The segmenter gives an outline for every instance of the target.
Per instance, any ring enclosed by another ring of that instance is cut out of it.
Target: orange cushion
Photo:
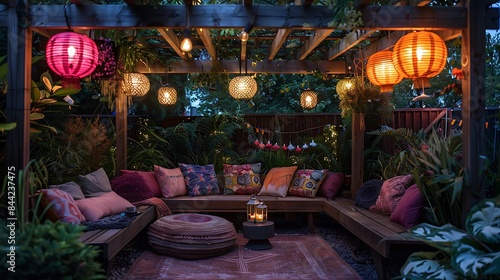
[[[268,195],[275,196],[286,197],[290,184],[292,181],[294,174],[298,167],[296,166],[291,166],[287,167],[276,167],[271,169],[266,176],[262,187],[258,195]]]

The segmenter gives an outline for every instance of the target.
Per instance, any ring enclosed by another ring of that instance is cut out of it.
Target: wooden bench
[[[112,267],[113,261],[116,255],[136,236],[148,225],[155,220],[156,216],[154,206],[139,206],[137,208],[138,212],[142,212],[137,216],[129,226],[119,229],[108,229],[88,231],[83,234],[80,238],[80,242],[87,244],[98,246],[100,250],[100,260],[109,274]]]
[[[303,212],[308,214],[307,218],[309,229],[314,232],[313,213],[324,212],[335,220],[366,244],[370,248],[377,273],[378,279],[386,279],[384,268],[385,260],[402,255],[407,256],[409,252],[421,250],[424,243],[411,238],[403,226],[389,221],[389,216],[377,213],[355,206],[354,201],[346,198],[337,198],[333,200],[328,200],[323,197],[307,198],[291,196],[284,197],[258,196],[258,199],[262,199],[267,206],[269,212],[277,212],[288,213]],[[246,204],[251,196],[247,195],[209,195],[192,197],[184,196],[163,199],[173,213],[192,212],[246,212]]]

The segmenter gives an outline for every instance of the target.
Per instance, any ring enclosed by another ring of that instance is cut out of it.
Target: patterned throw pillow
[[[218,183],[214,167],[214,165],[212,164],[202,166],[200,165],[178,163],[181,170],[186,184],[188,196],[201,196],[206,195],[219,194],[219,190]]]
[[[320,185],[318,190],[317,195],[325,197],[328,199],[332,199],[336,197],[336,196],[344,185],[345,175],[344,173],[339,173],[328,171],[326,177],[321,185]]]
[[[262,187],[258,195],[269,195],[273,196],[286,197],[286,195],[294,174],[297,169],[297,166],[290,166],[288,167],[276,167],[271,169],[266,176]]]
[[[156,179],[160,187],[163,197],[169,198],[179,196],[186,195],[187,191],[186,186],[184,179],[183,174],[180,168],[170,169],[165,168],[155,165],[154,167]]]
[[[305,169],[301,169],[296,172],[291,186],[288,191],[288,195],[295,196],[307,197],[311,198],[315,197],[319,187],[325,179],[327,170],[319,170]]]
[[[151,171],[146,171],[126,170],[120,170],[121,174],[124,175],[128,173],[135,172],[136,172],[145,180],[147,185],[151,190],[152,191],[154,196],[157,197],[161,197],[162,195],[159,185],[156,179],[155,172]]]
[[[241,194],[245,195],[250,194],[256,194],[260,191],[261,185],[260,176],[259,174],[261,170],[261,163],[257,163],[253,164],[233,165],[224,164],[223,167],[225,184],[224,193],[229,195],[236,194]]]
[[[115,178],[111,182],[112,190],[122,197],[131,202],[135,202],[143,200],[150,198],[154,196],[143,177],[140,176],[138,172],[128,172],[124,174]]]
[[[79,209],[71,195],[59,189],[56,188],[52,189],[41,189],[42,197],[42,202],[44,206],[50,205],[50,209],[55,216],[60,220],[67,223],[79,224],[86,221],[84,216]]]
[[[411,175],[406,175],[398,176],[388,179],[384,181],[379,195],[377,199],[376,204],[371,206],[369,210],[388,214],[393,213],[399,201],[400,201],[406,190],[411,184],[413,180],[413,176]]]

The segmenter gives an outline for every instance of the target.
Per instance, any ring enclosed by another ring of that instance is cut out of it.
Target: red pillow
[[[143,177],[146,182],[147,186],[150,188],[153,193],[153,196],[157,197],[161,197],[162,195],[159,184],[158,183],[155,176],[155,172],[151,171],[146,171],[126,170],[121,170],[121,174],[123,175],[127,173],[136,172],[142,177]]]
[[[150,198],[154,196],[153,192],[149,187],[145,179],[137,172],[126,172],[124,175],[114,178],[111,183],[112,189],[116,193],[130,202],[135,202]]]
[[[333,199],[336,196],[343,186],[345,177],[344,173],[337,173],[329,171],[326,178],[324,180],[319,189],[317,195],[325,197],[329,199]]]
[[[390,221],[401,224],[407,229],[417,225],[420,221],[421,216],[424,205],[424,198],[421,193],[417,185],[415,184],[408,188],[405,192],[403,196],[397,205],[394,211],[390,217]]]
[[[376,204],[371,206],[368,210],[390,214],[393,213],[399,201],[400,201],[406,190],[411,184],[413,180],[413,176],[411,175],[406,175],[398,176],[388,179],[384,181],[379,195],[377,199]]]

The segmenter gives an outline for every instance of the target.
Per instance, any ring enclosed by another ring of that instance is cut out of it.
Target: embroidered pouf
[[[225,219],[217,216],[192,213],[184,213],[165,216],[157,220],[149,227],[148,232],[149,243],[155,252],[174,257],[184,259],[201,259],[220,255],[230,251],[235,243],[237,235],[233,224]]]

